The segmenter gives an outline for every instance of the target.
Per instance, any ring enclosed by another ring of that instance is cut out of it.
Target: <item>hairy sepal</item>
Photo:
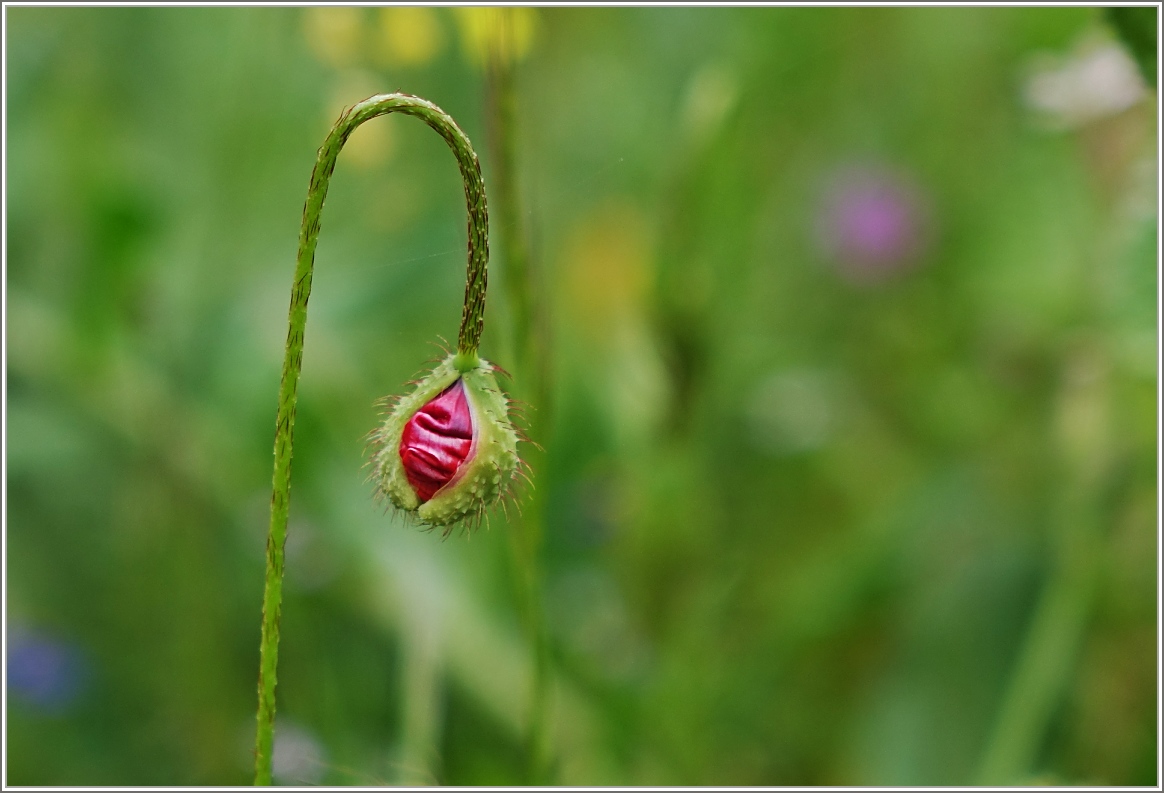
[[[374,459],[377,488],[394,506],[422,524],[437,527],[452,526],[460,522],[478,519],[507,492],[518,464],[516,432],[510,420],[508,399],[499,387],[491,364],[483,359],[467,371],[458,371],[455,353],[439,363],[428,375],[418,382],[412,393],[400,399],[372,438],[377,448]],[[463,381],[464,392],[473,417],[475,436],[473,452],[459,468],[453,478],[435,493],[431,499],[422,503],[408,480],[399,452],[405,425],[414,414],[459,379]]]

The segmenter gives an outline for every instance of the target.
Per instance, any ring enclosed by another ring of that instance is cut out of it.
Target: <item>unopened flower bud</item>
[[[393,505],[427,526],[450,526],[461,521],[478,519],[507,492],[519,461],[516,450],[518,435],[509,418],[509,401],[498,386],[492,364],[482,359],[462,372],[458,365],[458,356],[453,353],[418,383],[411,394],[400,399],[371,438],[376,447],[373,476],[379,490]]]

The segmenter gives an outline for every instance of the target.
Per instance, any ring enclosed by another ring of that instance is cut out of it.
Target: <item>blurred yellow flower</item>
[[[607,408],[615,443],[624,450],[643,447],[655,434],[673,399],[667,371],[652,335],[650,309],[655,280],[655,247],[649,218],[634,204],[614,198],[583,215],[568,237],[558,266],[559,278],[557,302],[568,321],[568,333],[581,347],[573,359],[591,385],[596,386]]]
[[[355,7],[329,6],[325,7],[310,7],[305,9],[302,19],[303,34],[312,53],[321,62],[333,67],[343,67],[355,63],[359,57],[362,34],[363,9]]]
[[[600,341],[618,334],[624,327],[645,321],[646,306],[654,282],[653,251],[648,221],[638,208],[623,201],[613,201],[595,210],[580,221],[569,238],[561,266],[562,299],[574,320],[574,326],[592,341]]]
[[[376,58],[382,65],[392,67],[409,67],[426,65],[444,48],[444,34],[438,18],[433,10],[427,7],[386,7],[379,10],[379,29],[377,39]]]
[[[497,57],[504,62],[514,63],[524,58],[528,53],[533,43],[535,28],[535,13],[532,7],[519,7],[488,8],[483,7],[456,7],[455,11],[463,50],[471,62],[478,66],[484,66],[490,57]]]

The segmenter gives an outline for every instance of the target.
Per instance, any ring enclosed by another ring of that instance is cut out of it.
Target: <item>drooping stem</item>
[[[276,679],[285,545],[288,518],[293,434],[307,310],[323,205],[339,152],[354,130],[361,124],[380,115],[397,112],[420,118],[445,140],[455,155],[463,181],[468,212],[468,262],[464,304],[458,339],[458,366],[465,369],[475,366],[483,325],[487,278],[488,248],[488,215],[484,185],[478,160],[467,137],[450,116],[429,101],[406,94],[375,95],[346,110],[335,123],[318,152],[304,208],[288,320],[289,325],[278,401],[270,523],[266,554],[266,573],[263,606],[255,760],[255,785],[270,785],[272,780],[272,758]]]

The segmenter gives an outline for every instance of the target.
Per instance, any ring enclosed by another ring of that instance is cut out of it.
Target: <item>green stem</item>
[[[1099,518],[1093,498],[1086,498],[1084,503],[1074,503],[1071,512],[1063,516],[1066,546],[1060,549],[1057,564],[1041,595],[1002,701],[1002,705],[978,769],[977,784],[986,786],[1027,784],[1053,714],[1067,686],[1082,643],[1095,587],[1096,560],[1100,552],[1098,534]]]
[[[1072,354],[1065,385],[1059,396],[1058,431],[1061,487],[1054,515],[1054,566],[1039,599],[1007,685],[996,720],[978,768],[976,784],[986,786],[1027,784],[1036,764],[1050,724],[1068,687],[1086,636],[1086,629],[1098,583],[1103,547],[1104,507],[1112,481],[1113,455],[1108,435],[1109,398],[1104,373],[1108,369],[1102,354],[1083,350]]]
[[[520,202],[516,176],[515,131],[517,112],[512,40],[513,9],[498,9],[494,18],[496,29],[486,70],[490,112],[490,149],[495,166],[493,180],[496,213],[501,236],[506,285],[513,321],[512,335],[516,375],[525,386],[522,394],[532,407],[527,417],[527,435],[534,441],[543,443],[547,412],[547,339],[538,317],[530,255],[521,221]],[[551,762],[548,735],[550,700],[550,658],[542,593],[541,550],[544,527],[544,501],[546,488],[534,488],[522,514],[512,516],[511,547],[531,656],[531,672],[527,719],[526,771],[528,784],[551,784]],[[535,444],[527,445],[525,455],[534,483],[539,482],[544,454]]]
[[[278,402],[270,524],[266,554],[266,576],[264,589],[255,758],[255,785],[271,785],[276,680],[285,544],[288,518],[293,434],[307,310],[322,209],[338,154],[354,130],[361,124],[380,115],[396,112],[419,117],[446,141],[456,157],[464,184],[468,215],[468,262],[464,305],[458,339],[458,360],[465,365],[475,365],[483,324],[487,278],[488,246],[488,216],[484,185],[478,160],[467,137],[450,116],[429,101],[403,93],[372,96],[345,111],[338,119],[319,150],[311,178],[301,224],[298,252],[288,319],[289,324]]]

